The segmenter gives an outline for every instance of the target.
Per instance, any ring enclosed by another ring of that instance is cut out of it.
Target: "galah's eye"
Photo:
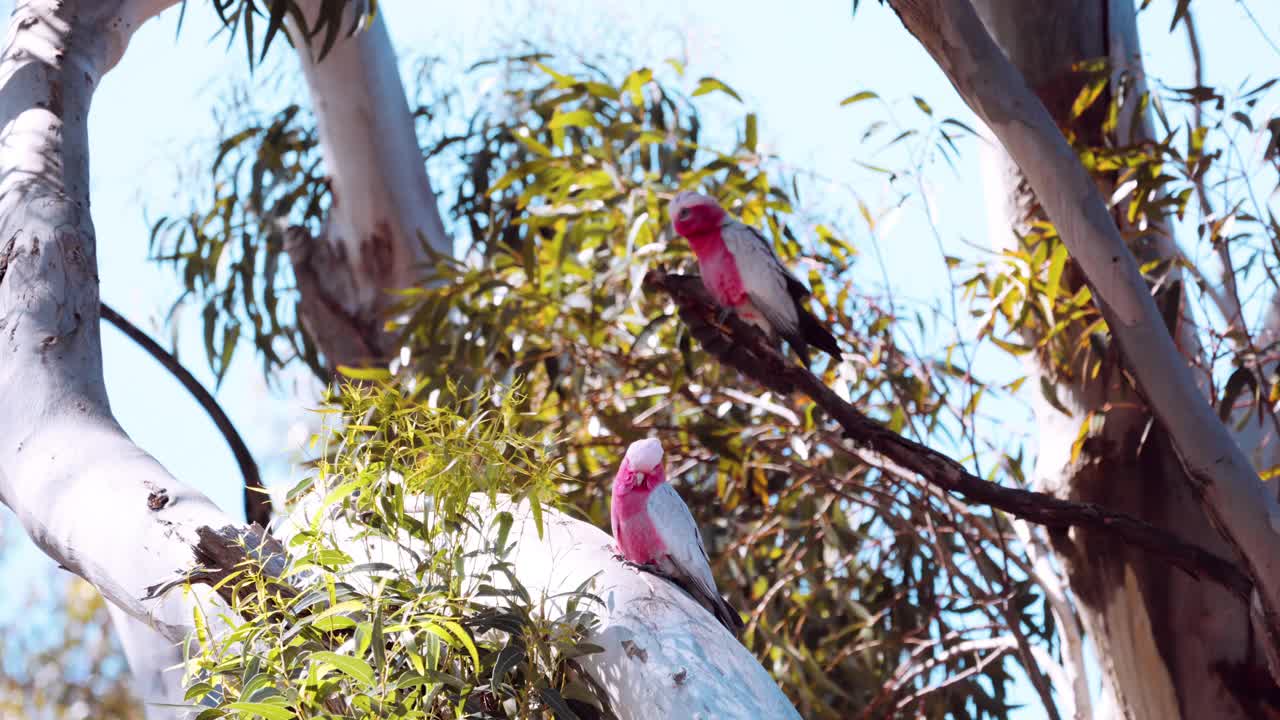
[[[678,219],[682,221],[689,220],[692,211],[688,208],[684,208],[679,211],[678,215]]]

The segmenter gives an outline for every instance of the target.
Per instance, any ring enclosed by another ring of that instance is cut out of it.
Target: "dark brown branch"
[[[1248,601],[1254,583],[1231,562],[1143,521],[1096,504],[1067,501],[1043,493],[1007,487],[973,476],[957,461],[890,430],[866,416],[838,396],[808,370],[786,360],[760,332],[730,315],[723,324],[718,322],[719,308],[714,304],[697,276],[669,274],[662,270],[651,270],[645,277],[646,287],[662,290],[672,297],[692,335],[714,356],[772,390],[786,394],[798,391],[808,396],[843,428],[846,437],[943,489],[958,494],[969,502],[988,505],[1023,519],[1052,528],[1085,527],[1109,534],[1126,544],[1144,549],[1196,577],[1214,580]]]
[[[265,526],[269,523],[272,511],[270,498],[263,485],[258,466],[243,439],[216,400],[175,357],[144,332],[103,302],[100,307],[102,317],[139,345],[177,378],[209,415],[228,444],[243,476],[245,513],[249,522]]]

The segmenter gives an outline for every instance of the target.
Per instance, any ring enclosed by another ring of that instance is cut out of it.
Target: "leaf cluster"
[[[195,617],[199,648],[187,666],[192,675],[186,699],[203,708],[197,717],[325,718],[532,717],[547,712],[564,719],[601,717],[604,705],[574,659],[600,650],[583,639],[597,623],[591,609],[599,601],[586,586],[555,600],[532,596],[518,581],[511,565],[511,513],[490,513],[494,520],[483,527],[474,524],[481,505],[491,508],[499,495],[528,500],[536,512],[556,474],[542,444],[513,431],[513,395],[490,397],[494,410],[463,417],[443,406],[428,407],[408,401],[393,388],[350,386],[334,402],[333,418],[348,417],[348,423],[333,423],[316,442],[335,446],[293,493],[324,498],[294,516],[301,525],[290,541],[288,565],[278,578],[267,580],[259,568],[247,565],[221,583],[236,585],[231,615],[208,618],[200,608]],[[228,626],[227,633],[210,632],[216,623]],[[366,556],[352,557],[353,548],[365,548]]]

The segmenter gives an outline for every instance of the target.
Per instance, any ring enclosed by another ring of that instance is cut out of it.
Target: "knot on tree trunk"
[[[377,308],[348,308],[343,301],[358,296],[353,267],[341,244],[332,241],[327,230],[314,238],[305,228],[293,226],[286,231],[285,248],[293,268],[298,293],[297,312],[303,328],[318,350],[324,355],[327,369],[334,374],[339,366],[361,367],[380,363],[389,356],[388,341],[382,329]]]

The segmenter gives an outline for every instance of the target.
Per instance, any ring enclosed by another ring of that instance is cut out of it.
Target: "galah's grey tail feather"
[[[790,345],[800,359],[803,365],[808,368],[810,364],[810,358],[807,344],[800,328],[794,328],[788,329],[778,328],[779,335]]]
[[[739,614],[724,598],[717,595],[711,600],[714,607],[713,613],[716,617],[735,637],[739,637],[745,628],[745,626]]]
[[[740,615],[714,588],[709,589],[681,569],[667,556],[659,563],[667,577],[694,599],[697,603],[710,613],[736,637],[740,636],[745,627]]]

